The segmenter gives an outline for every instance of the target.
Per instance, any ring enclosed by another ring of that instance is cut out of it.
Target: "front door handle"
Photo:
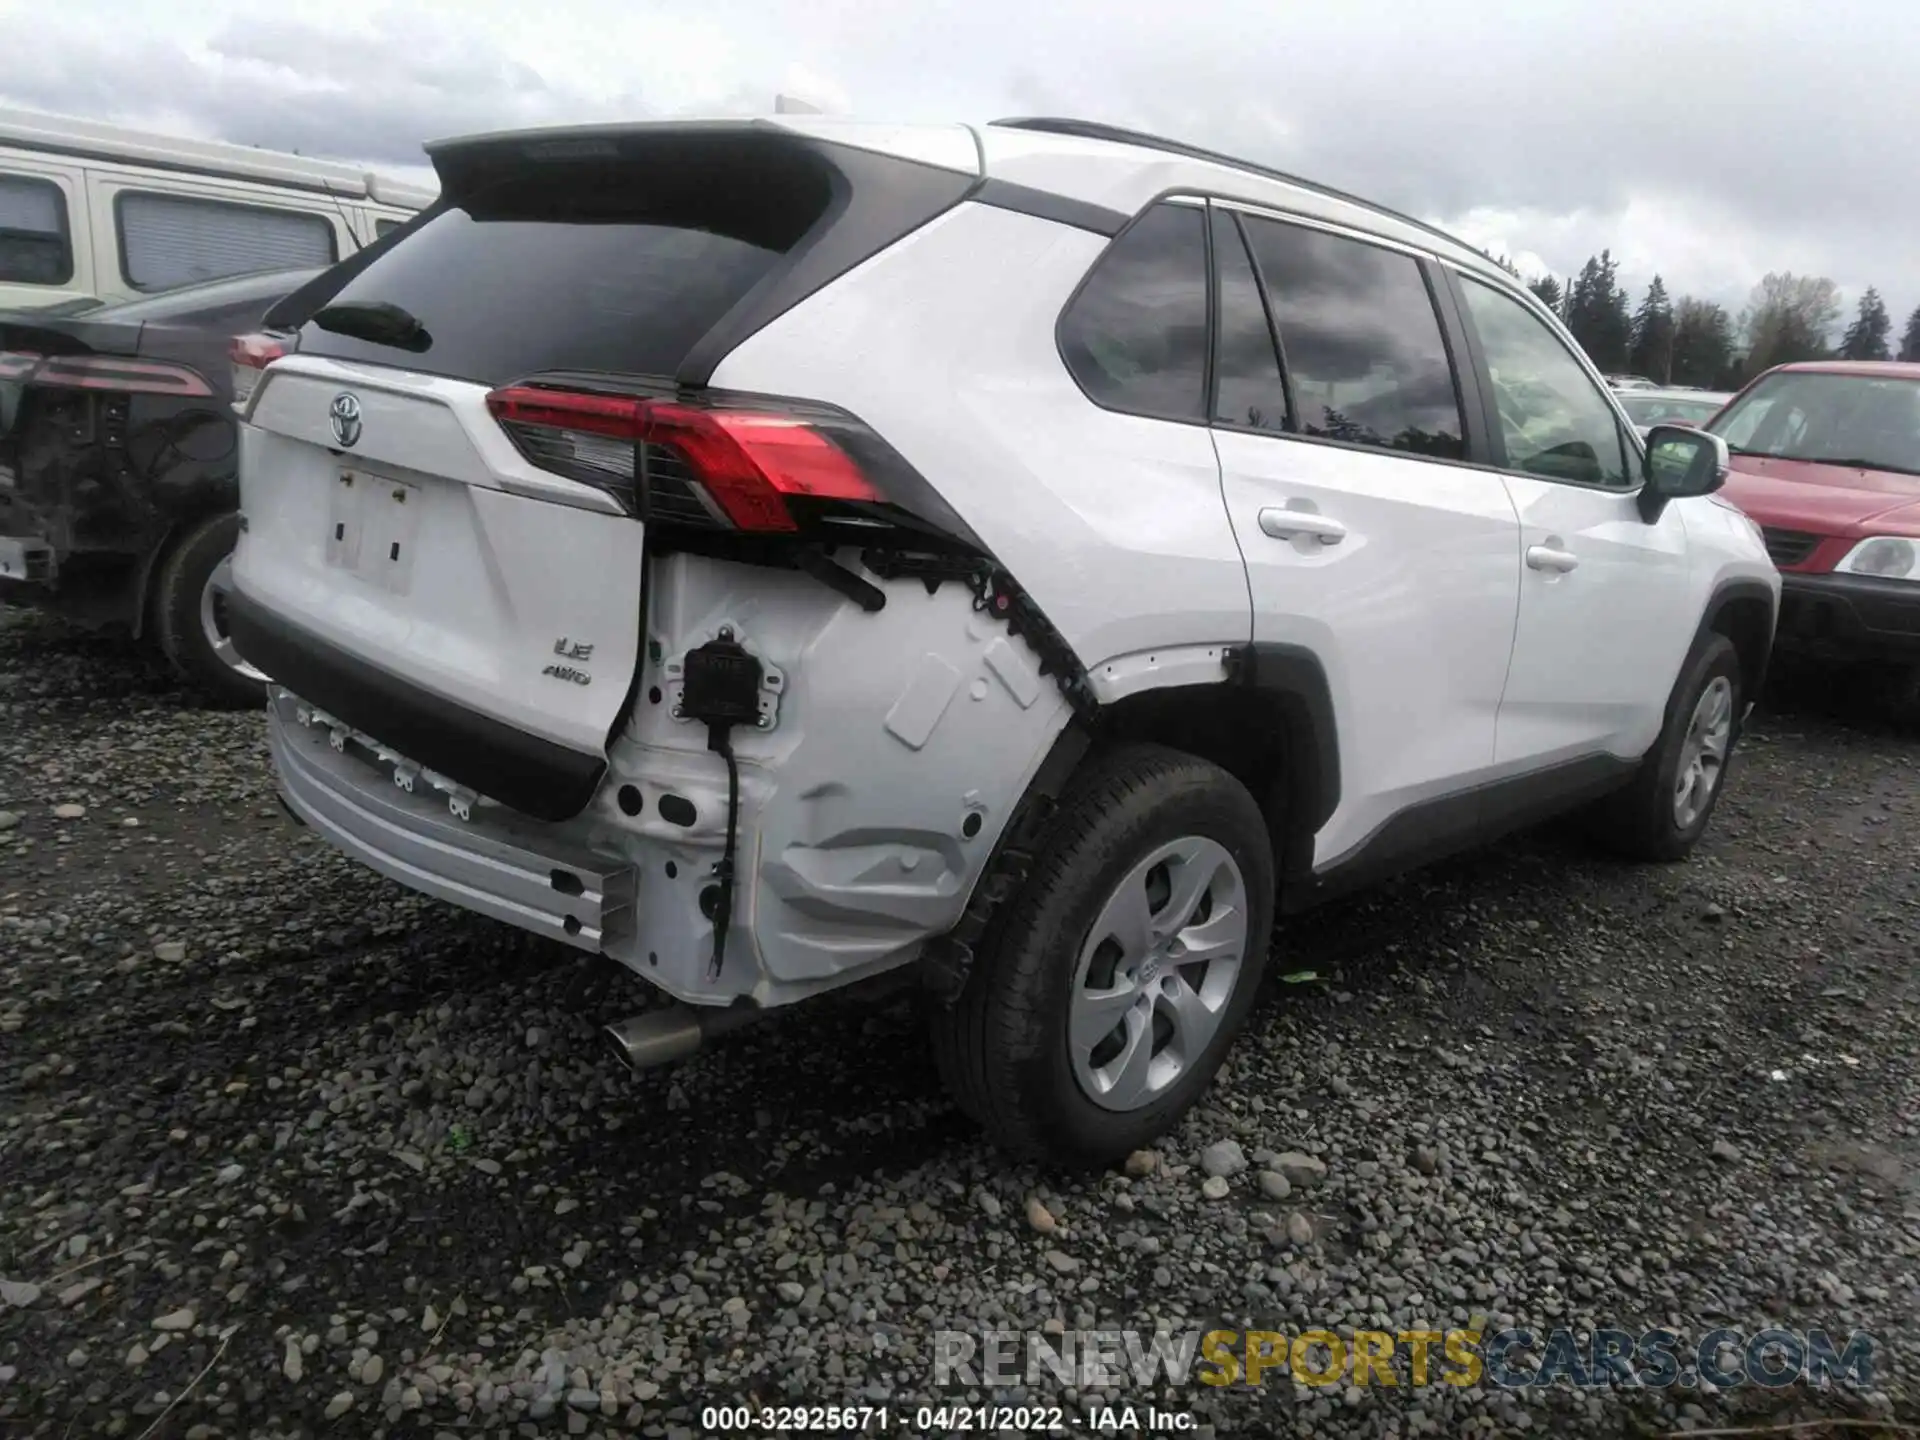
[[[1305,536],[1315,537],[1324,545],[1337,544],[1347,536],[1347,528],[1341,522],[1318,513],[1277,507],[1265,507],[1258,512],[1258,520],[1261,530],[1270,537],[1284,539]]]
[[[1532,545],[1525,551],[1526,565],[1536,570],[1554,573],[1565,573],[1577,569],[1578,557],[1568,551],[1547,545]]]

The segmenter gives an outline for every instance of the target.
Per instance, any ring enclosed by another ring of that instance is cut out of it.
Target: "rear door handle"
[[[1553,573],[1565,573],[1577,569],[1578,557],[1568,551],[1547,545],[1533,545],[1525,551],[1526,564],[1532,569]]]
[[[1261,530],[1270,537],[1284,539],[1305,536],[1315,537],[1324,545],[1338,544],[1348,533],[1344,524],[1332,518],[1312,512],[1276,507],[1265,507],[1258,512],[1258,520]]]

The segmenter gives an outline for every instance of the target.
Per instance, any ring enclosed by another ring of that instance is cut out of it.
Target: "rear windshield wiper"
[[[415,353],[423,353],[431,347],[432,338],[418,319],[400,306],[387,302],[336,302],[323,307],[310,318],[312,323],[323,330]]]

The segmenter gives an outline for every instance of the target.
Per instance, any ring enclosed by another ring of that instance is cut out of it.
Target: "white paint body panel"
[[[956,924],[997,838],[1069,715],[1066,699],[1023,644],[1008,640],[1004,625],[974,610],[969,589],[950,582],[930,596],[917,580],[886,582],[886,608],[867,614],[806,575],[676,555],[657,564],[649,597],[649,652],[634,713],[611,747],[609,780],[585,816],[558,829],[627,859],[639,869],[637,937],[608,951],[664,990],[695,1003],[728,1003],[743,995],[772,1006],[911,960],[925,939]],[[785,678],[776,726],[734,731],[741,774],[740,883],[721,979],[705,978],[713,931],[698,904],[724,844],[728,776],[701,725],[674,720],[665,686],[673,661],[724,626]],[[669,791],[693,803],[697,819],[684,827],[662,816],[658,798]],[[638,816],[624,814],[617,799],[623,785],[638,787],[645,801]]]
[[[377,669],[408,679],[453,702],[579,752],[600,753],[625,698],[638,658],[643,528],[602,493],[527,466],[484,407],[485,387],[372,366],[297,357],[275,363],[257,385],[241,435],[241,504],[248,523],[234,554],[234,583],[244,595]],[[587,686],[542,675],[560,638],[594,647]],[[328,406],[344,390],[360,399],[363,434],[352,449],[341,449],[330,430]],[[413,558],[398,581],[390,568],[394,542]],[[409,494],[402,506],[387,502],[396,485]]]
[[[1218,463],[1208,429],[1112,413],[1089,402],[1061,363],[1054,337],[1055,319],[1104,245],[1099,235],[969,202],[935,220],[748,339],[720,364],[712,382],[719,388],[828,400],[849,409],[886,438],[989,544],[1091,671],[1110,658],[1176,645],[1244,643],[1250,631],[1246,578],[1220,495]],[[846,368],[823,368],[821,354],[846,355]]]
[[[1694,592],[1682,506],[1671,503],[1652,525],[1642,518],[1635,495],[1508,474],[1503,477],[1520,518],[1522,555],[1537,546],[1573,555],[1577,567],[1562,574],[1522,565],[1519,620],[1499,722],[1497,758],[1504,765],[1529,766],[1598,752],[1629,760],[1645,753],[1659,733],[1671,684],[1685,657],[1707,597]]]
[[[1489,471],[1224,429],[1216,433],[1227,505],[1247,561],[1255,641],[1294,645],[1318,657],[1327,672],[1340,736],[1342,789],[1339,805],[1316,838],[1316,867],[1339,858],[1408,804],[1477,783],[1495,764],[1495,735],[1520,589],[1516,515],[1500,476]],[[1311,536],[1276,538],[1261,530],[1258,512],[1268,507],[1311,511],[1344,524],[1347,534],[1333,545]]]

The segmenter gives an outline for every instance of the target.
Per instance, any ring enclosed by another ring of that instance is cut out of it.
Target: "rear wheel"
[[[192,527],[176,542],[160,565],[154,600],[154,634],[162,654],[181,677],[220,708],[255,708],[264,702],[266,677],[243,660],[232,640],[226,615],[231,592],[231,556],[238,534],[238,515],[227,513],[208,518]]]
[[[1632,783],[1597,809],[1594,828],[1605,844],[1631,858],[1665,862],[1685,858],[1705,831],[1718,800],[1739,729],[1744,703],[1739,655],[1729,639],[1714,632],[1697,644],[1671,697],[1662,734],[1643,761]]]
[[[1064,798],[1037,850],[1043,858],[997,920],[957,1002],[933,1017],[935,1049],[948,1088],[998,1145],[1021,1156],[1067,1164],[1105,1164],[1149,1142],[1177,1121],[1209,1083],[1246,1016],[1264,968],[1273,915],[1274,865],[1264,819],[1251,796],[1232,776],[1209,762],[1156,746],[1126,746],[1090,763]]]

